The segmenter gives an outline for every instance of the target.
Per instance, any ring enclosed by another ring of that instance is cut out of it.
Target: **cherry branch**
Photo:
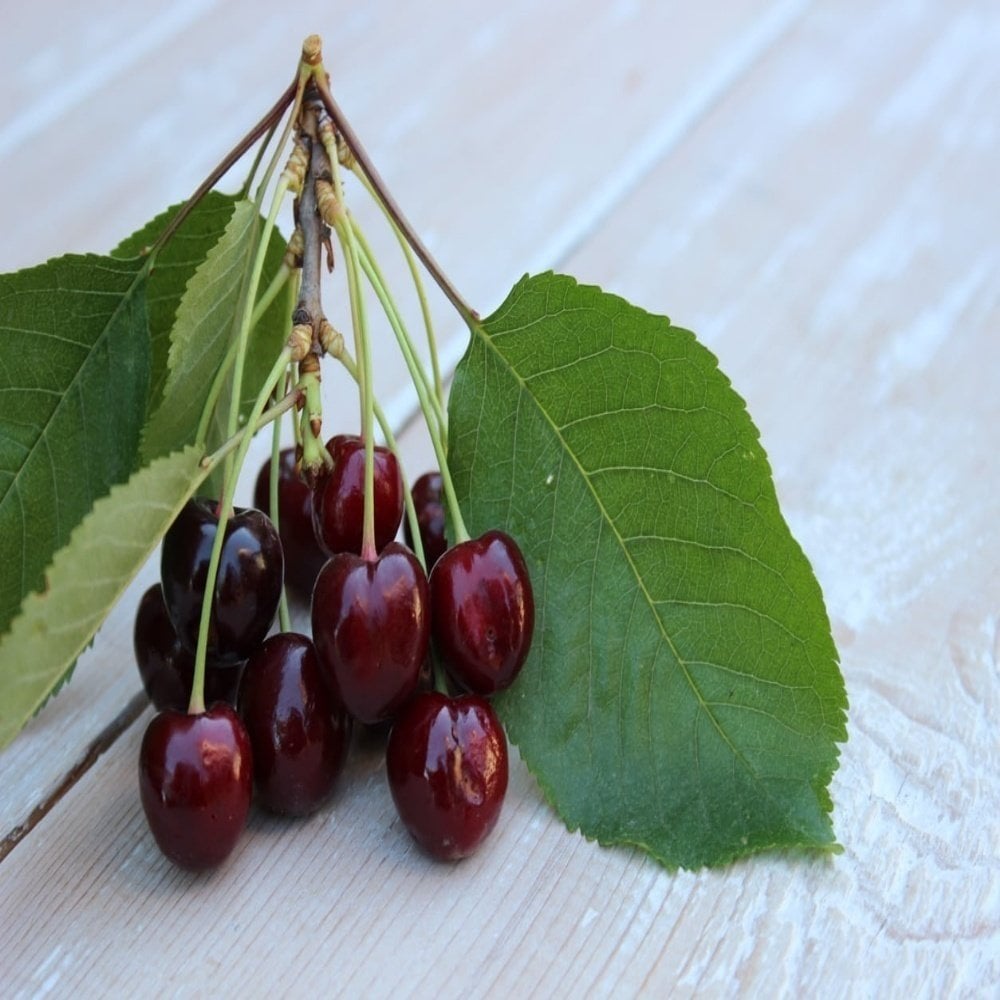
[[[464,300],[441,269],[397,204],[333,96],[321,63],[314,67],[313,81],[324,106],[354,157],[367,176],[389,214],[443,293],[469,325],[479,322],[479,315]]]

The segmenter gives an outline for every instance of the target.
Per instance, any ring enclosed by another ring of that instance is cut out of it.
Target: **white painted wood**
[[[601,849],[563,830],[522,766],[516,766],[502,824],[481,854],[457,866],[432,865],[411,847],[393,816],[376,744],[359,748],[336,802],[312,820],[290,827],[258,814],[228,865],[205,879],[181,875],[156,855],[133,786],[140,727],[133,727],[0,866],[0,981],[8,994],[84,995],[213,992],[462,995],[995,996],[1000,986],[1000,543],[995,524],[1000,481],[993,444],[998,418],[1000,271],[996,234],[1000,14],[988,3],[846,3],[806,10],[664,153],[560,266],[699,330],[745,398],[762,432],[786,513],[824,585],[851,701],[848,742],[832,789],[843,855],[824,860],[764,856],[715,872],[669,874],[632,853]],[[499,239],[519,243],[526,231],[513,221]]]

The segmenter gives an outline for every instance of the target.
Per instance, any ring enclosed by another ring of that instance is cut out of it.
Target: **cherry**
[[[279,508],[278,529],[284,556],[286,582],[302,596],[310,595],[316,576],[328,557],[318,545],[313,528],[312,515],[313,492],[297,473],[294,447],[281,450],[279,457],[278,499]],[[256,508],[270,516],[270,459],[260,469],[255,485],[254,500]]]
[[[150,587],[140,600],[134,625],[133,644],[137,664],[145,691],[157,710],[173,709],[186,712],[190,699],[194,670],[194,654],[181,644],[167,614],[161,587],[158,583]],[[218,700],[235,705],[243,664],[229,665],[206,662],[204,702],[210,705]]]
[[[208,653],[213,659],[230,663],[246,659],[261,643],[269,630],[279,602],[283,579],[283,555],[277,532],[265,514],[253,509],[236,508],[226,525],[209,629]],[[167,611],[181,641],[190,650],[195,650],[210,555],[218,523],[215,502],[205,498],[193,498],[187,503],[164,536],[161,555],[161,580]]]
[[[529,652],[534,626],[534,600],[528,571],[519,547],[509,535],[495,530],[454,546],[445,552],[435,565],[430,577],[432,628],[435,645],[451,675],[464,687],[477,693],[487,695],[508,687],[514,680]]]
[[[414,693],[429,647],[428,585],[423,571],[410,549],[391,541],[373,562],[346,552],[332,557],[318,576],[312,599],[312,631],[322,671],[333,692],[354,718],[368,725],[389,720]]]
[[[140,751],[139,768],[140,797],[148,823],[161,852],[178,866],[195,871],[217,866],[230,854],[243,830],[250,805],[253,783],[250,742],[242,722],[230,706],[219,703],[204,713],[191,715],[168,710],[155,715],[146,730]]]
[[[388,783],[399,815],[418,844],[431,855],[442,860],[455,860],[472,854],[496,825],[508,784],[508,749],[502,727],[490,704],[476,694],[450,698],[436,691],[419,695],[403,711],[393,727],[388,742],[386,758]]]
[[[326,444],[334,463],[332,470],[319,476],[313,496],[313,523],[316,539],[330,555],[345,552],[360,554],[362,546],[365,450],[363,439],[354,435],[336,435]],[[398,462],[393,452],[381,445],[374,448],[374,501],[376,550],[380,551],[396,536],[403,514],[403,487]]]
[[[301,817],[315,811],[330,795],[344,766],[351,723],[343,709],[334,701],[323,680],[312,640],[298,633],[282,633],[269,637],[248,662],[239,691],[239,712],[247,729],[252,749],[255,785],[260,802],[271,811]]]
[[[428,573],[447,548],[445,511],[442,498],[442,478],[439,472],[434,471],[421,475],[414,484],[411,493],[416,513]],[[404,523],[405,537],[412,548],[413,542],[408,519]]]

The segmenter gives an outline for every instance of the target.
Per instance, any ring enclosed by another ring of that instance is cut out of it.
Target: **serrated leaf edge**
[[[129,480],[116,486],[97,502],[71,534],[67,543],[54,556],[47,570],[44,589],[26,595],[9,631],[0,639],[0,663],[12,664],[9,647],[21,640],[22,635],[32,630],[47,634],[62,631],[58,628],[53,630],[49,621],[53,594],[58,594],[63,567],[80,559],[86,551],[86,543],[81,542],[93,529],[94,523],[102,518],[106,508],[115,504],[122,493],[133,487],[137,479],[149,476],[152,469],[159,473],[171,465],[176,466],[178,476],[184,476],[188,480],[182,495],[178,495],[173,503],[165,506],[164,532],[208,473],[200,464],[202,454],[199,448],[191,446],[162,457],[136,471]],[[64,656],[58,666],[51,669],[52,681],[34,700],[24,718],[19,720],[6,720],[0,717],[0,749],[8,744],[66,676],[79,656],[92,640],[110,608],[114,606],[159,543],[162,536],[162,531],[138,547],[133,572],[121,578],[101,614],[96,616],[71,651]],[[40,674],[37,670],[29,679],[36,679]],[[13,686],[26,683],[18,678]],[[82,546],[83,552],[75,551]]]
[[[711,868],[727,864],[737,859],[777,848],[795,847],[823,853],[839,853],[844,849],[834,838],[831,822],[832,806],[828,786],[839,764],[841,744],[848,740],[847,725],[848,699],[825,602],[821,602],[826,628],[834,653],[833,662],[840,680],[841,703],[836,717],[827,723],[833,760],[830,771],[822,770],[809,782],[821,814],[828,820],[831,840],[820,842],[811,837],[794,844],[787,841],[757,844],[723,854],[711,862]],[[698,340],[693,331],[673,325],[668,317],[649,313],[620,296],[593,285],[583,284],[570,275],[562,275],[550,270],[534,276],[525,273],[513,288],[503,305],[512,305],[530,280],[549,277],[565,282],[586,292],[597,293],[631,310],[638,310],[698,343],[710,358],[716,373],[721,377],[739,405],[760,451],[760,456],[769,480],[773,484],[773,471],[760,438],[760,432],[748,411],[746,403],[719,365],[717,356]],[[605,521],[613,532],[642,593],[646,599],[663,640],[667,643],[699,705],[732,752],[766,794],[770,795],[749,764],[737,751],[710,710],[656,613],[641,577],[610,518],[605,516]],[[522,378],[513,370],[493,343],[493,338],[485,329],[485,319],[469,323],[470,333],[479,339],[530,400],[572,460],[599,510],[604,514],[604,505],[594,492],[589,478],[547,413],[542,409]],[[648,844],[626,838],[605,838],[582,831],[577,820],[567,820],[558,805],[554,789],[522,753],[522,758],[549,804],[563,820],[571,832],[579,831],[585,838],[606,846],[613,845],[639,848],[671,871],[687,866],[673,864]],[[788,537],[806,563],[815,582],[815,572],[799,542],[788,529]],[[512,741],[521,749],[516,726],[511,727],[504,721]],[[504,314],[499,311],[486,318],[496,320]],[[820,778],[821,784],[817,787],[815,778]],[[700,867],[710,866],[706,861]]]

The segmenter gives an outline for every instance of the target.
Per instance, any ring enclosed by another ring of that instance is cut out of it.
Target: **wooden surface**
[[[783,508],[826,593],[851,703],[848,740],[832,788],[843,854],[830,860],[766,855],[719,871],[670,874],[633,852],[602,849],[565,830],[518,762],[499,829],[479,855],[454,867],[421,857],[393,816],[377,741],[360,742],[332,806],[294,825],[254,812],[247,834],[223,869],[198,879],[175,870],[157,854],[139,808],[134,769],[147,709],[79,777],[65,778],[140,688],[130,649],[135,601],[156,573],[147,566],[80,663],[74,681],[0,756],[0,837],[20,825],[63,784],[66,791],[0,863],[0,995],[414,995],[997,996],[1000,992],[1000,473],[995,443],[1000,417],[1000,8],[994,2],[733,0],[704,3],[404,3],[261,5],[188,0],[155,8],[93,0],[21,8],[0,34],[1,269],[15,269],[67,250],[105,250],[166,205],[182,199],[290,79],[303,35],[321,32],[338,96],[392,188],[459,288],[485,314],[524,271],[556,267],[697,330],[748,403],[771,459]],[[378,390],[404,433],[404,458],[414,475],[432,463],[399,367],[387,361]],[[354,406],[340,381],[327,382],[329,421],[354,421]],[[451,364],[463,348],[459,323],[437,308]]]

